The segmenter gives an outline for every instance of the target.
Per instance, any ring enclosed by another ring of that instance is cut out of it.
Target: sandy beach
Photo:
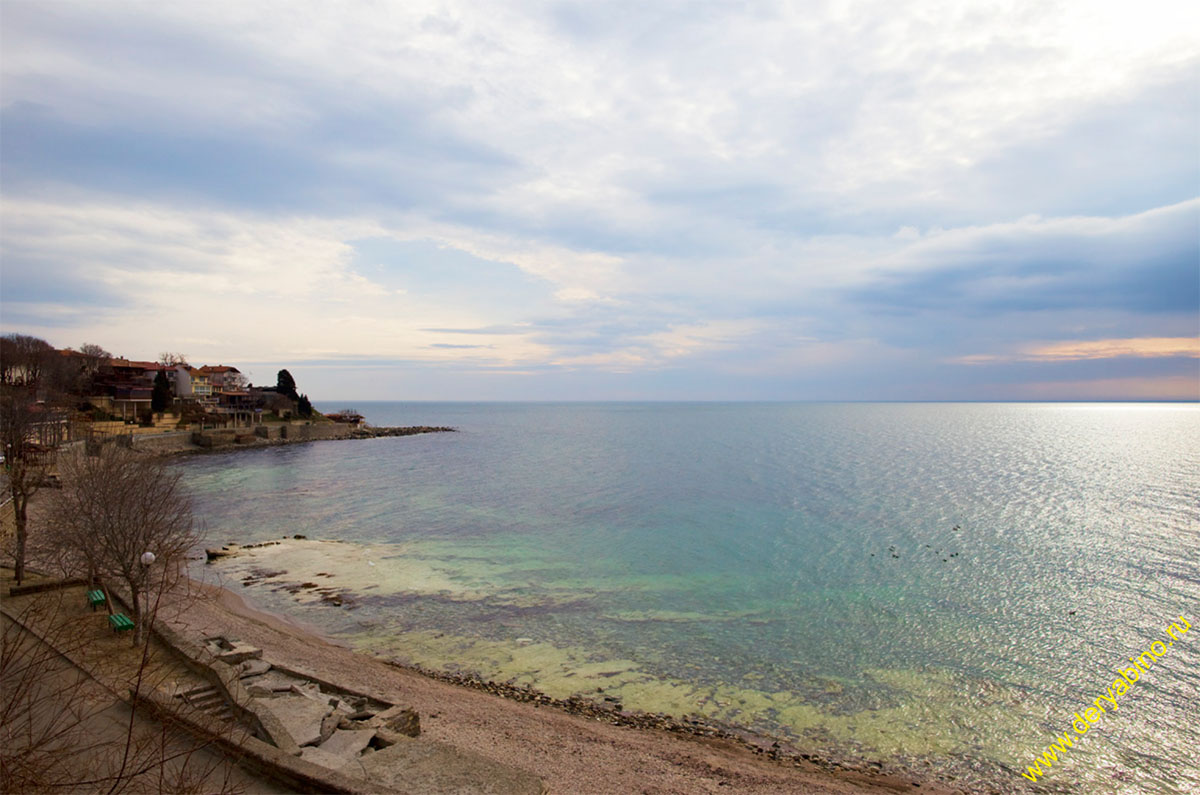
[[[738,792],[755,793],[956,792],[944,785],[843,770],[828,770],[800,760],[772,761],[729,740],[683,736],[666,731],[618,726],[531,703],[521,703],[488,693],[438,680],[344,648],[295,621],[258,609],[233,592],[216,586],[196,584],[203,597],[192,601],[185,610],[166,610],[172,627],[190,636],[230,635],[262,648],[266,659],[276,660],[346,687],[414,708],[420,716],[422,735],[533,772],[555,793],[679,793]]]

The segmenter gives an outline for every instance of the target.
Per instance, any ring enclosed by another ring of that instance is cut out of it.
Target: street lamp
[[[142,621],[144,625],[149,618],[150,606],[151,602],[150,597],[150,590],[149,567],[156,560],[156,556],[151,551],[146,551],[140,557],[140,562],[144,568],[144,588],[146,605]]]

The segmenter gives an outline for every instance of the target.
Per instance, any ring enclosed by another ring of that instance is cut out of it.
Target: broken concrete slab
[[[328,705],[329,697],[321,692],[319,686],[310,682],[296,681],[294,680],[290,691],[298,695],[306,697],[323,704]]]
[[[374,735],[374,732],[338,730],[333,733],[329,739],[320,744],[319,749],[346,759],[357,758],[360,754],[370,743]]]
[[[272,670],[256,677],[249,677],[242,680],[242,684],[248,689],[252,687],[259,687],[270,692],[283,692],[290,691],[293,686],[297,684],[297,679],[277,671]]]
[[[368,730],[373,731],[380,727],[368,721],[355,720],[351,718],[335,711],[334,715],[338,717],[338,721],[337,728],[342,730],[359,731],[363,731]]]
[[[410,790],[415,782],[420,782],[420,792],[452,795],[541,795],[546,789],[538,777],[516,767],[495,762],[482,756],[457,749],[436,741],[405,738],[401,742],[370,754],[359,757],[356,761],[365,770],[369,782],[401,790]],[[353,769],[348,764],[343,771],[348,773]]]
[[[250,659],[259,659],[262,655],[262,650],[249,644],[223,636],[216,636],[205,640],[205,648],[219,660],[230,665],[235,665]]]
[[[300,758],[307,761],[317,764],[332,770],[336,770],[345,764],[347,760],[343,757],[335,755],[323,750],[317,746],[307,746],[301,749]]]
[[[255,658],[246,660],[238,665],[239,671],[239,677],[243,679],[264,674],[271,670],[271,664],[263,660]]]
[[[406,736],[385,728],[379,728],[374,730],[374,738],[372,743],[377,749],[381,749],[389,747],[403,741]]]
[[[285,695],[272,698],[256,699],[255,706],[268,711],[276,717],[298,746],[310,745],[319,742],[321,738],[322,721],[332,711],[329,707],[306,697],[294,695]]]
[[[340,721],[340,717],[338,712],[334,710],[322,720],[321,727],[319,744],[325,743],[334,733],[337,729]]]

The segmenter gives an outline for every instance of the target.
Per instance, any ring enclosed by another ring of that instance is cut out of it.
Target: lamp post
[[[147,551],[140,556],[140,562],[143,566],[144,572],[143,580],[146,606],[142,618],[142,623],[145,627],[149,618],[150,606],[151,602],[150,597],[150,566],[157,559],[153,552]]]

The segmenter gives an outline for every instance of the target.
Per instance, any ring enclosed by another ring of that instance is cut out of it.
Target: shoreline
[[[287,426],[283,425],[261,425],[248,428],[195,431],[174,431],[157,434],[119,434],[107,438],[128,439],[132,449],[166,458],[225,453],[245,450],[304,444],[321,441],[361,440],[409,436],[433,433],[456,433],[459,429],[446,426],[346,426],[336,423],[322,423],[314,425]],[[296,428],[296,436],[282,436],[281,430]],[[196,444],[197,437],[203,439],[204,443]],[[256,429],[264,429],[261,436]]]
[[[617,731],[646,732],[664,738],[663,742],[718,743],[743,756],[748,763],[768,765],[775,770],[801,771],[808,775],[828,776],[839,782],[850,780],[862,788],[848,791],[889,791],[962,792],[947,781],[938,779],[936,771],[907,768],[903,763],[887,764],[849,754],[805,753],[786,738],[709,718],[626,709],[608,699],[575,694],[565,698],[552,697],[533,686],[496,681],[477,674],[440,670],[395,659],[380,651],[358,650],[277,608],[269,608],[249,595],[242,595],[223,585],[199,581],[203,587],[220,591],[223,600],[252,621],[310,638],[337,652],[377,664],[432,685],[436,684],[491,697],[498,697],[499,703],[554,710],[564,716],[590,725],[603,724]],[[821,792],[834,790],[784,787],[775,791]],[[260,546],[273,546],[281,542],[266,541]],[[259,545],[245,545],[248,554]],[[968,790],[1000,792],[992,788]],[[502,714],[509,708],[496,706]],[[274,590],[289,588],[281,583]]]
[[[378,671],[385,670],[405,680],[405,694],[384,693],[391,700],[413,706],[421,716],[423,732],[441,741],[485,754],[498,740],[524,747],[546,745],[537,735],[549,727],[557,742],[538,751],[553,758],[547,766],[522,766],[546,780],[551,792],[722,792],[873,793],[894,792],[955,793],[964,791],[939,780],[885,771],[878,764],[844,759],[828,759],[786,748],[781,742],[770,745],[752,742],[755,733],[646,713],[620,714],[582,698],[555,699],[534,690],[462,675],[433,671],[350,648],[294,618],[266,608],[221,585],[191,578],[192,583],[213,598],[185,622],[189,625],[213,623],[260,646],[273,659],[277,657],[350,689],[382,690],[392,683]],[[612,761],[561,753],[563,744],[591,750],[599,742],[618,747],[620,739],[668,765],[649,779],[643,765],[617,770]],[[658,786],[635,788],[612,784],[617,771],[640,783],[658,780]],[[444,720],[465,705],[476,719],[452,724]],[[696,757],[718,756],[721,764],[689,757]],[[519,725],[522,720],[539,724],[535,727]],[[508,760],[508,752],[496,756],[497,760]]]

